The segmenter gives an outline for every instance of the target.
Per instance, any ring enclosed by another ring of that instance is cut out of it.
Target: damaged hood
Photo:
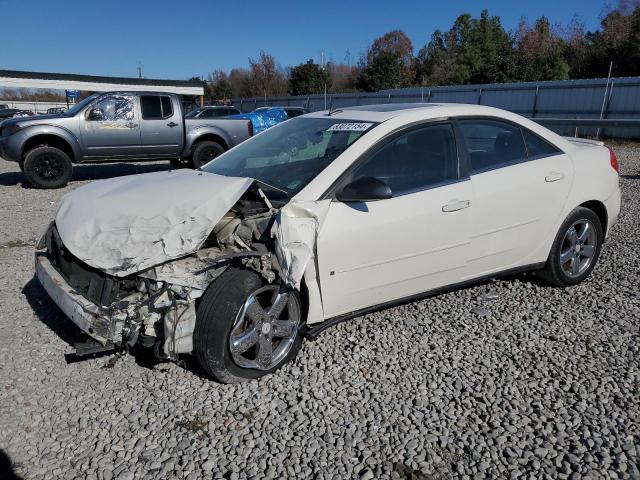
[[[55,220],[59,234],[66,248],[75,256],[87,264],[115,276],[122,277],[192,253],[200,248],[216,224],[240,198],[253,182],[250,178],[227,177],[188,169],[182,169],[129,176],[93,182],[66,194],[62,199]]]

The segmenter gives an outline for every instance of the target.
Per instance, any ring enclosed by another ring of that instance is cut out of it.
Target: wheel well
[[[582,207],[587,208],[593,211],[598,217],[600,221],[603,231],[606,232],[608,223],[608,218],[607,211],[605,206],[602,202],[595,200],[591,200],[583,203],[579,206]]]
[[[55,135],[37,135],[27,140],[23,146],[22,155],[23,160],[27,153],[33,149],[42,146],[48,146],[60,149],[67,154],[73,162],[75,158],[74,152],[71,146],[67,141],[60,137]]]
[[[228,146],[226,141],[218,135],[214,134],[204,134],[195,140],[192,145],[192,150],[198,144],[203,141],[213,141],[219,144],[226,150],[228,150]]]

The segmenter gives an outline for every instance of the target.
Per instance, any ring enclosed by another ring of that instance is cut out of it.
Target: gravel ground
[[[638,286],[640,278],[640,146],[629,144],[616,147],[622,171],[623,213],[589,281],[566,290],[543,286],[531,274],[492,282],[355,319],[325,332],[317,342],[307,342],[295,362],[263,380],[237,385],[220,385],[206,378],[193,360],[186,360],[186,368],[173,364],[156,364],[141,352],[122,357],[103,357],[66,365],[64,357],[80,334],[49,299],[33,276],[33,244],[42,226],[52,217],[63,191],[39,191],[22,187],[23,179],[15,164],[0,160],[0,267],[4,277],[0,287],[0,469],[9,457],[16,475],[26,479],[241,478],[392,478],[433,479],[464,478],[640,478],[640,351]],[[67,191],[91,179],[167,168],[161,164],[81,166]]]

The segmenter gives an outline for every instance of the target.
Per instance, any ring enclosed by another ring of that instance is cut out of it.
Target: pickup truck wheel
[[[30,151],[26,154],[23,164],[24,172],[29,182],[36,188],[61,188],[67,185],[72,176],[73,170],[72,162],[67,154],[61,150],[53,147],[45,146],[41,146]]]
[[[224,147],[217,142],[205,140],[197,144],[193,150],[193,153],[191,159],[191,167],[195,169],[199,168],[214,159],[225,151]]]
[[[275,371],[295,357],[301,347],[302,339],[301,303],[297,291],[283,290],[279,284],[268,284],[256,273],[247,269],[229,268],[207,289],[198,307],[194,335],[194,349],[200,363],[207,373],[223,383],[234,383],[255,379]]]

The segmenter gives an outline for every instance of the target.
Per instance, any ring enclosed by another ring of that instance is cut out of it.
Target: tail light
[[[248,127],[247,125],[248,131],[248,136],[251,137],[253,136],[254,132],[252,121],[248,121]]]
[[[614,151],[611,147],[609,147],[610,155],[610,163],[612,168],[619,174],[619,167],[615,152]]]

